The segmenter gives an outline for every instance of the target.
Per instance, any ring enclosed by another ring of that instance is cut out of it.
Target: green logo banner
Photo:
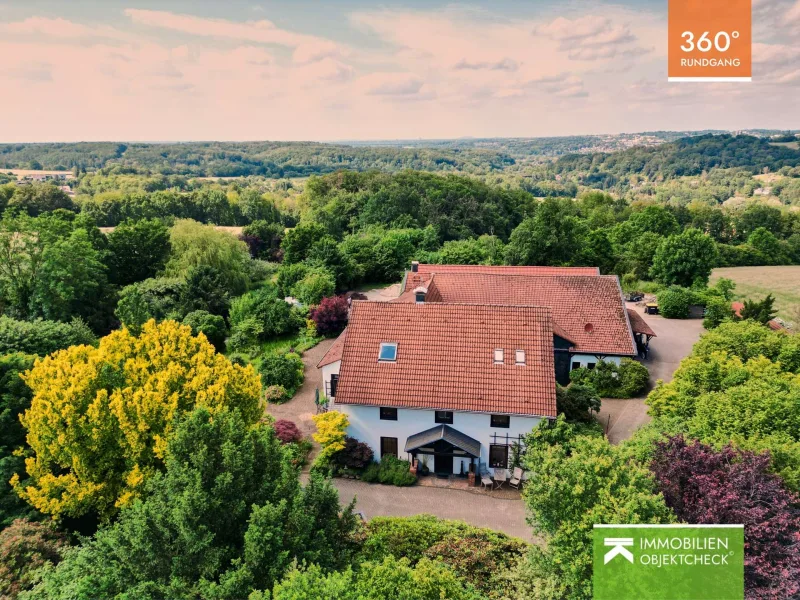
[[[744,600],[744,531],[742,525],[609,525],[594,525],[593,538],[593,583],[594,599],[599,600]]]

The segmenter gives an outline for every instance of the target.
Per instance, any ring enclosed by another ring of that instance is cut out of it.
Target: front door
[[[434,457],[434,472],[437,474],[445,474],[449,475],[453,473],[453,457],[436,454]]]

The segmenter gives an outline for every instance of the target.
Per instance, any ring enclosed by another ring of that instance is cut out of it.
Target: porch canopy
[[[481,445],[478,441],[447,425],[438,425],[430,429],[408,437],[405,446],[405,452],[412,454],[429,454],[436,455],[440,454],[473,458],[479,458]]]

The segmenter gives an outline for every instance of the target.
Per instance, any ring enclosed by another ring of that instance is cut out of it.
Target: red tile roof
[[[600,275],[599,267],[563,267],[541,266],[500,266],[478,265],[454,265],[420,264],[417,272],[407,271],[403,292],[408,291],[429,280],[431,275],[435,273],[480,274],[513,275]]]
[[[509,275],[436,273],[428,283],[427,302],[543,306],[550,307],[553,321],[566,334],[566,338],[575,344],[573,351],[597,354],[636,355],[636,349],[618,278],[614,276],[531,276]],[[403,294],[397,301],[413,302],[413,295]]]
[[[347,332],[347,328],[346,327],[325,354],[317,365],[318,368],[328,365],[341,360],[342,354]]]
[[[636,310],[628,308],[627,311],[632,330],[635,333],[641,333],[652,337],[656,337],[655,333],[640,314]]]
[[[527,306],[490,306],[469,304],[353,302],[344,348],[335,403],[546,416],[556,416],[553,336],[549,308]],[[378,362],[378,353],[381,342],[396,342],[398,346],[396,362]],[[493,364],[493,352],[496,347],[505,349],[505,364]],[[514,366],[516,349],[526,350],[526,366]]]
[[[731,308],[735,315],[739,318],[741,318],[741,312],[744,308],[744,303],[736,301],[731,303]],[[767,325],[771,330],[777,331],[781,330],[785,328],[781,323],[773,319],[768,322]]]

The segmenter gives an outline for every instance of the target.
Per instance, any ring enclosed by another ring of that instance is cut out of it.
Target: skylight
[[[517,349],[515,353],[515,364],[518,365],[525,365],[526,363],[526,358],[525,351],[523,350]]]
[[[494,364],[503,364],[504,362],[504,350],[501,348],[494,350]]]
[[[379,361],[388,361],[392,362],[396,361],[397,351],[397,343],[389,342],[381,343],[379,353]]]

